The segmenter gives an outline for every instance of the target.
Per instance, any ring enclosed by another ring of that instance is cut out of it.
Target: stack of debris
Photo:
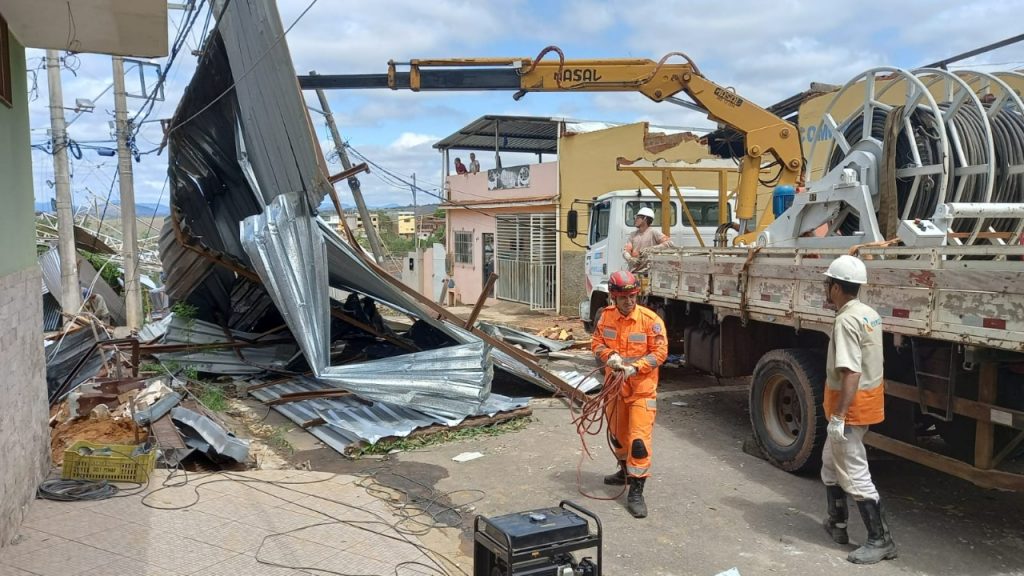
[[[183,95],[168,134],[170,210],[158,241],[166,294],[177,312],[143,329],[137,339],[111,340],[100,327],[61,335],[61,350],[74,345],[78,360],[72,368],[55,353],[50,397],[52,405],[63,402],[54,421],[59,428],[94,417],[133,435],[147,427],[172,462],[194,449],[220,458],[242,459],[244,447],[207,414],[188,405],[185,392],[174,377],[137,378],[140,356],[156,357],[166,372],[190,379],[201,373],[248,380],[245,390],[343,453],[385,437],[405,435],[426,427],[485,424],[523,411],[529,398],[509,398],[491,392],[496,372],[579,401],[599,383],[574,372],[551,373],[535,357],[571,346],[569,336],[555,340],[503,327],[469,324],[395,280],[366,256],[347,227],[343,237],[317,217],[316,209],[327,195],[340,207],[301,95],[274,1],[227,2],[216,27],[204,46],[195,76]],[[384,321],[378,307],[386,307],[409,320],[404,325]]]
[[[566,342],[536,342],[535,336],[466,325],[461,319],[402,285],[368,258],[348,229],[343,237],[317,217],[317,208],[328,195],[340,207],[299,89],[274,2],[229,3],[204,48],[195,76],[182,97],[168,134],[170,210],[161,235],[160,252],[169,298],[196,311],[192,320],[170,319],[161,341],[158,330],[146,333],[162,346],[191,346],[159,356],[161,360],[188,363],[205,372],[254,378],[251,393],[338,448],[434,423],[451,425],[522,407],[526,399],[506,398],[490,392],[495,371],[581,401],[590,383],[577,374],[555,375],[539,365],[530,353],[557,349]],[[377,307],[385,306],[408,318],[411,324],[401,328],[383,320]],[[191,327],[182,341],[183,321]]]
[[[140,358],[153,352],[153,346],[144,346],[134,339],[111,340],[102,324],[93,324],[83,327],[72,324],[70,329],[47,343],[46,352],[51,414],[51,451],[54,464],[61,464],[65,451],[78,441],[126,445],[147,443],[154,440],[162,455],[162,461],[173,467],[196,450],[214,461],[247,462],[249,444],[232,436],[223,425],[215,421],[216,416],[191,397],[181,380],[170,374],[142,378],[138,371]]]

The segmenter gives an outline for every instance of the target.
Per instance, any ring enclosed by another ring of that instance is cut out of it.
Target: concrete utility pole
[[[122,248],[124,267],[126,322],[127,327],[136,331],[142,327],[143,313],[138,266],[138,247],[135,200],[133,186],[132,157],[128,144],[131,132],[128,120],[124,76],[124,60],[120,57],[112,57],[117,141],[121,220],[122,224]]]
[[[373,227],[369,212],[362,196],[360,183],[357,177],[353,176],[347,180],[357,207],[374,258],[377,263],[383,263],[383,253],[377,230]],[[324,90],[317,89],[316,93],[330,130],[334,144],[341,160],[343,170],[349,170],[352,166],[340,134],[337,127]],[[317,71],[310,71],[311,76],[317,75]],[[339,218],[344,218],[344,214],[339,214]]]
[[[67,138],[63,102],[59,53],[55,50],[47,50],[46,55],[55,177],[56,205],[58,224],[58,253],[60,257],[62,290],[61,305],[67,314],[76,314],[82,306],[79,282],[72,207],[72,200],[67,149]]]
[[[412,173],[412,183],[411,187],[414,207],[413,213],[414,235],[414,242],[416,258],[416,291],[422,293],[422,277],[421,272],[422,256],[420,250],[418,215],[417,190],[416,181],[416,174]]]

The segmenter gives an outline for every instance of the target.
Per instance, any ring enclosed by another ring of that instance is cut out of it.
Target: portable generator
[[[477,516],[474,525],[474,576],[601,576],[602,527],[597,516],[570,501],[562,500],[558,507],[515,513],[492,518]],[[577,560],[573,552],[595,549],[596,561],[589,555]]]

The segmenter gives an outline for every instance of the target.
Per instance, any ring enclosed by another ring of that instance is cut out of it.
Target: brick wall
[[[0,277],[0,547],[9,544],[15,537],[29,503],[34,497],[36,486],[45,477],[50,465],[48,413],[42,331],[41,276],[37,266]]]

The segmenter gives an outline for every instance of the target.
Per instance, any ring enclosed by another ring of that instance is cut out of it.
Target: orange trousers
[[[626,397],[618,396],[613,403],[606,406],[606,415],[608,426],[609,443],[617,460],[626,462],[626,472],[628,477],[647,478],[650,474],[653,427],[656,414],[656,397]]]

